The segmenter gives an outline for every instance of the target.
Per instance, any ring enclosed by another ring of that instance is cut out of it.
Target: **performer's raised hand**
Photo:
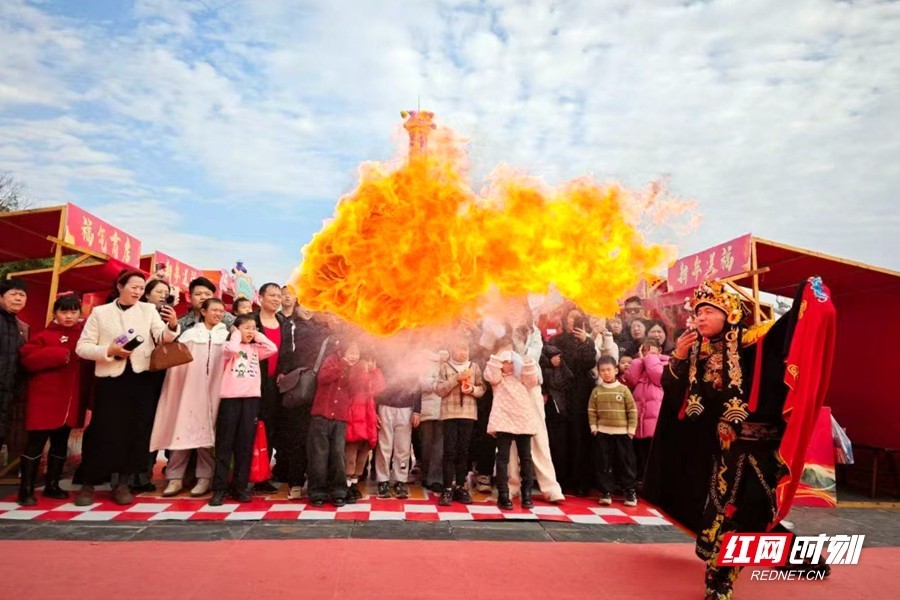
[[[697,331],[693,329],[688,329],[677,339],[676,346],[674,353],[673,353],[676,358],[683,359],[687,357],[691,348],[698,339],[699,335]]]

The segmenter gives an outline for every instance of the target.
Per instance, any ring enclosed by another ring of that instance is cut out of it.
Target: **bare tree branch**
[[[26,187],[23,183],[15,178],[11,173],[4,171],[0,171],[0,212],[10,212],[29,208],[32,203],[27,194]]]

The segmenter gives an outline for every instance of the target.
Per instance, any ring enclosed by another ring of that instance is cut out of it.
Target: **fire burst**
[[[632,194],[617,185],[600,184],[585,177],[554,188],[507,167],[495,170],[481,194],[474,193],[467,181],[463,146],[451,130],[433,126],[433,112],[403,113],[410,136],[410,154],[400,164],[366,163],[361,166],[359,187],[340,199],[334,216],[303,250],[304,257],[291,282],[301,304],[315,311],[330,312],[376,335],[388,336],[405,329],[447,324],[472,310],[492,287],[505,296],[547,293],[551,286],[592,314],[611,315],[617,310],[617,301],[643,277],[674,259],[674,247],[648,244],[639,228],[641,219],[651,213],[659,220],[659,207],[668,202],[656,187],[643,194]],[[676,203],[675,213],[690,209],[685,203]]]

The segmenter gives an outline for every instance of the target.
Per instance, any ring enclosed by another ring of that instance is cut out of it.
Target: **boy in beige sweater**
[[[637,412],[635,403],[630,390],[616,379],[618,370],[615,359],[610,356],[602,356],[598,362],[599,381],[590,398],[588,409],[588,415],[591,431],[594,437],[596,479],[601,495],[599,502],[602,506],[612,504],[611,493],[617,479],[625,493],[625,506],[637,506],[635,487],[637,478],[636,461],[632,440],[637,426]]]

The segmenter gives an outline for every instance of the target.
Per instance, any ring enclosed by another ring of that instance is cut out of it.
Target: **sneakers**
[[[637,496],[635,490],[631,489],[632,490],[626,490],[625,494],[625,498],[624,505],[628,507],[634,507],[638,505]]]
[[[198,497],[206,495],[209,491],[211,486],[211,482],[209,478],[199,478],[196,485],[192,489],[190,493],[192,497]]]
[[[439,506],[451,506],[454,496],[453,490],[449,488],[445,488],[442,492],[438,502]]]
[[[467,505],[474,503],[469,493],[465,488],[460,486],[453,490],[453,500]]]
[[[607,492],[608,493],[602,493],[599,500],[599,504],[604,506],[608,506],[612,504],[612,499],[611,494]]]
[[[224,502],[226,496],[226,492],[220,490],[218,491],[214,491],[213,495],[209,502],[209,506],[222,506]]]
[[[381,499],[386,499],[391,497],[390,485],[389,482],[379,482],[377,488],[377,497]]]
[[[492,492],[491,481],[490,476],[484,475],[478,475],[476,479],[476,490],[480,493],[490,494]]]
[[[81,507],[91,506],[94,502],[93,498],[94,490],[94,486],[85,484],[81,488],[78,493],[74,502],[75,505]]]
[[[163,497],[173,497],[179,494],[183,489],[183,481],[180,479],[171,479],[168,483],[165,489],[162,494]]]
[[[402,482],[397,482],[394,487],[394,493],[397,499],[405,500],[409,498],[409,493],[408,488],[406,483]]]
[[[347,499],[348,503],[355,503],[363,498],[363,495],[359,488],[357,483],[351,483],[348,489]]]
[[[290,501],[300,500],[302,497],[302,486],[292,486],[289,490],[287,498]]]

